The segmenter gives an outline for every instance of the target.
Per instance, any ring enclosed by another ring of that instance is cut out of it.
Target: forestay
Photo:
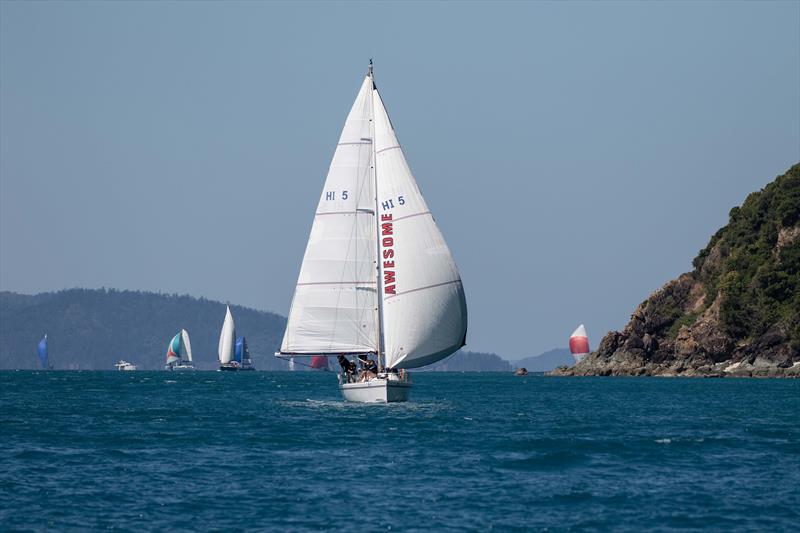
[[[318,205],[296,287],[281,348],[283,354],[361,353],[374,352],[378,349],[375,253],[374,179],[371,162],[373,150],[370,118],[372,113],[371,79],[366,77],[346,121],[333,157]]]

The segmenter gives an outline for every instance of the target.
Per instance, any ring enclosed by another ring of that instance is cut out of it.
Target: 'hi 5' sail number
[[[395,206],[395,200],[399,206],[405,205],[406,201],[403,195],[400,195],[395,198],[392,198],[382,202],[381,205],[383,211],[387,211],[393,209]],[[336,201],[337,191],[327,191],[325,194],[325,201]],[[347,200],[349,197],[347,190],[342,190],[340,196],[340,200]]]

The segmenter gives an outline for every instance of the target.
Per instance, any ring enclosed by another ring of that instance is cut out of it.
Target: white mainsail
[[[383,300],[384,349],[386,367],[413,368],[428,365],[448,356],[464,345],[467,328],[467,312],[465,296],[459,273],[450,251],[419,189],[406,161],[381,98],[376,88],[374,94],[375,122],[375,144],[379,218],[381,222],[380,240],[381,262],[380,290]]]
[[[221,364],[226,364],[230,362],[234,354],[236,334],[235,331],[235,325],[229,306],[226,306],[226,314],[220,335],[218,351],[219,360]]]
[[[184,350],[181,352],[183,356],[185,353],[185,359],[190,362],[192,361],[192,355],[190,342],[189,337],[187,330],[183,329],[181,331],[181,339]]]
[[[318,206],[289,315],[280,355],[309,355],[351,353],[382,353],[385,367],[414,368],[434,363],[464,346],[467,328],[466,301],[458,269],[408,166],[370,71],[363,83],[343,129]]]
[[[281,348],[283,354],[358,353],[376,352],[378,347],[375,260],[375,213],[374,177],[371,163],[373,151],[370,119],[372,114],[372,81],[366,78],[344,125],[318,205],[295,291]]]

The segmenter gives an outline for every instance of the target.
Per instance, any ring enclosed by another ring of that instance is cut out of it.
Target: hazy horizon
[[[622,328],[637,305],[667,281],[691,269],[691,260],[726,221],[729,210],[800,160],[800,3],[624,3],[261,3],[9,2],[0,2],[0,289],[29,294],[78,287],[177,293],[235,303],[286,316],[312,218],[333,150],[370,58],[374,58],[376,79],[414,175],[455,257],[464,281],[470,319],[466,350],[496,353],[511,361],[563,346],[579,322],[587,325],[593,349],[608,330]]]

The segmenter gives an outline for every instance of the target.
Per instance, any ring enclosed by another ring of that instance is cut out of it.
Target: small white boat
[[[296,357],[341,356],[340,365],[347,367],[355,356],[365,361],[371,354],[376,360],[375,372],[363,370],[360,379],[352,369],[338,376],[340,388],[345,400],[361,402],[395,402],[408,400],[412,382],[407,372],[399,371],[430,365],[454,353],[465,344],[467,325],[466,299],[457,266],[409,168],[373,78],[372,62],[344,125],[316,211],[295,290],[280,351],[275,356],[290,360]]]
[[[569,339],[569,344],[570,350],[576,362],[579,363],[590,351],[588,336],[585,328],[583,324],[580,324],[572,334]]]
[[[183,329],[173,337],[168,346],[166,358],[165,370],[172,371],[195,371],[193,364],[191,346],[188,331]]]
[[[136,365],[131,363],[124,360],[120,360],[115,366],[117,370],[122,371],[134,371],[138,370]]]

